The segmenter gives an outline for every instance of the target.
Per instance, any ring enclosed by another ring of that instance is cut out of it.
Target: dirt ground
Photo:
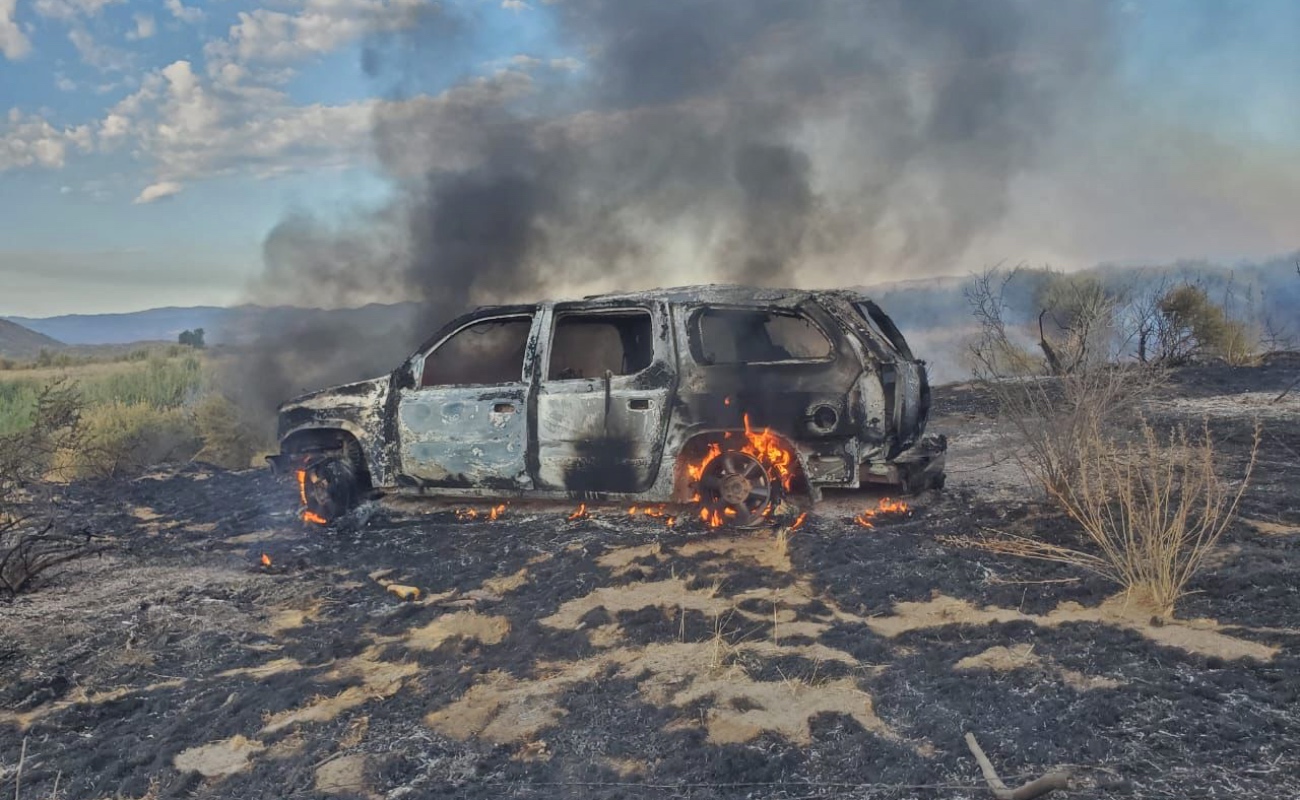
[[[1300,399],[1267,402],[1295,378],[1294,368],[1204,368],[1179,373],[1150,415],[1212,427],[1229,473],[1244,465],[1256,416],[1266,426],[1258,471],[1237,523],[1172,620],[1154,619],[1117,595],[1113,586],[1072,568],[954,548],[939,538],[994,529],[1072,541],[1073,527],[1035,499],[1003,447],[1009,434],[989,400],[969,385],[941,387],[932,428],[951,436],[949,488],[912,499],[912,512],[879,518],[871,530],[850,521],[879,496],[854,492],[831,495],[796,532],[710,533],[603,506],[571,521],[568,508],[511,504],[498,521],[458,519],[454,508],[404,500],[372,503],[336,530],[305,529],[293,518],[293,488],[260,471],[229,473],[192,465],[117,485],[73,485],[66,499],[76,524],[111,539],[110,551],[66,569],[41,591],[0,607],[0,797],[44,798],[549,798],[958,798],[990,796],[961,737],[971,730],[1010,785],[1062,766],[1075,774],[1069,797],[1300,797],[1300,407]]]

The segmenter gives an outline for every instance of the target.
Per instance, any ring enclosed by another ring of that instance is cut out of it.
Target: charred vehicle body
[[[889,317],[867,297],[852,291],[761,290],[744,287],[708,286],[587,297],[576,301],[480,308],[448,324],[401,366],[385,377],[315,392],[289,401],[279,411],[280,452],[271,463],[297,476],[305,519],[324,524],[375,490],[467,497],[537,497],[698,504],[698,515],[710,525],[754,525],[785,499],[816,501],[823,487],[857,488],[865,483],[892,484],[909,493],[942,485],[945,438],[924,433],[931,399],[926,373]]]

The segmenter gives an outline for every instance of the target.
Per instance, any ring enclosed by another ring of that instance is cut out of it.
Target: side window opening
[[[608,371],[617,376],[634,374],[648,367],[653,359],[652,320],[649,311],[637,310],[624,312],[564,313],[557,317],[551,345],[547,380],[598,378]]]
[[[696,314],[693,321],[692,342],[698,358],[705,364],[754,363],[796,360],[821,360],[831,355],[832,343],[817,325],[797,312],[756,309],[728,309],[706,308]]]
[[[532,324],[531,316],[490,319],[479,321],[459,330],[429,353],[424,362],[421,383],[422,387],[456,385],[488,385],[520,382],[523,378],[523,363]]]

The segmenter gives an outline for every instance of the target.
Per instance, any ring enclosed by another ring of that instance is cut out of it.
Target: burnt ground
[[[452,508],[403,500],[371,504],[338,530],[305,529],[293,519],[293,489],[258,471],[228,473],[193,465],[116,485],[73,485],[65,498],[74,522],[111,539],[110,551],[67,568],[41,591],[0,607],[0,796],[12,796],[25,741],[19,798],[511,797],[654,798],[988,797],[961,736],[972,730],[1010,784],[1065,765],[1076,774],[1070,797],[1285,797],[1300,793],[1300,403],[1267,403],[1294,378],[1294,369],[1213,367],[1181,372],[1150,411],[1154,419],[1212,425],[1228,472],[1243,466],[1255,416],[1265,424],[1260,465],[1237,523],[1172,620],[1157,620],[1115,597],[1115,587],[1067,566],[1021,560],[946,545],[943,538],[993,529],[1071,541],[1072,527],[1034,499],[1002,448],[1008,434],[988,399],[969,386],[941,387],[933,429],[952,436],[949,489],[914,499],[912,512],[859,528],[849,518],[877,498],[857,493],[832,496],[794,533],[716,534],[596,507],[588,519],[568,520],[569,508],[511,505],[499,521],[459,521]]]

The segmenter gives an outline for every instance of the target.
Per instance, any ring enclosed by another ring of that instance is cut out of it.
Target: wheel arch
[[[290,456],[341,451],[349,458],[357,462],[357,473],[368,485],[373,483],[370,460],[364,445],[364,433],[356,426],[345,421],[340,421],[327,424],[304,426],[293,430],[281,437],[280,448],[282,456]]]

